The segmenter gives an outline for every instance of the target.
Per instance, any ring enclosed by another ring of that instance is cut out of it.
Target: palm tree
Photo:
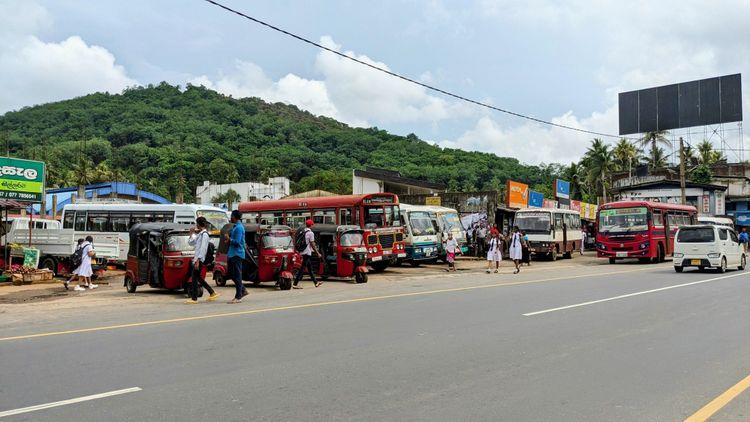
[[[713,145],[710,141],[704,140],[697,145],[698,155],[698,159],[699,163],[705,165],[710,166],[720,161],[727,160],[720,151],[714,150]]]
[[[627,169],[629,173],[629,177],[632,177],[632,165],[639,155],[639,151],[636,145],[624,138],[617,143],[612,151],[614,161],[619,170],[623,170]]]
[[[688,145],[684,148],[684,152],[685,164],[691,167],[697,166],[699,163],[698,157],[696,156],[696,152],[694,148],[692,146]]]
[[[95,177],[93,165],[90,161],[83,157],[81,157],[78,162],[72,165],[71,175],[78,187],[78,198],[82,200],[85,196],[85,186],[91,183],[91,180]]]
[[[612,151],[610,150],[609,145],[605,144],[601,139],[595,138],[590,146],[587,150],[584,156],[583,162],[588,171],[587,179],[588,183],[597,186],[597,183],[601,188],[602,196],[605,202],[607,201],[607,184],[613,165]]]
[[[586,182],[585,167],[581,164],[573,162],[564,170],[564,177],[570,181],[571,187],[571,193],[570,191],[571,198],[578,198],[582,199]]]
[[[656,147],[652,147],[649,153],[649,157],[647,159],[647,163],[651,169],[663,168],[667,166],[667,158],[665,154],[664,149]]]
[[[650,147],[649,150],[652,154],[650,162],[658,162],[657,158],[654,154],[657,152],[660,145],[667,146],[671,146],[671,142],[669,140],[666,136],[669,132],[661,130],[663,131],[657,131],[649,132],[645,133],[643,137],[638,141],[640,146],[643,148]]]

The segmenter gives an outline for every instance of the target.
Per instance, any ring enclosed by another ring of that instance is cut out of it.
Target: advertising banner
[[[529,197],[528,206],[531,207],[535,207],[539,208],[543,207],[544,200],[544,196],[542,193],[533,191],[529,191]]]
[[[506,186],[507,206],[511,208],[524,208],[528,206],[529,189],[528,185],[514,181],[508,180]]]
[[[720,215],[725,215],[725,194],[724,192],[716,191],[715,194],[715,215],[719,216]]]
[[[543,207],[546,208],[557,208],[557,201],[553,200],[544,199],[543,202]]]
[[[701,213],[704,214],[709,214],[710,212],[710,193],[708,192],[704,192],[704,194],[702,197],[702,208]]]
[[[437,196],[434,196],[430,197],[426,197],[425,200],[425,205],[436,206],[441,206],[441,197]]]
[[[570,209],[574,211],[578,211],[580,214],[581,208],[581,201],[572,200],[570,204]]]
[[[41,202],[44,191],[44,181],[45,163],[43,162],[19,159],[4,157],[0,157],[0,199],[10,199],[22,202]]]
[[[569,199],[570,197],[570,182],[559,179],[556,179],[555,184],[555,194],[556,198],[560,198]]]

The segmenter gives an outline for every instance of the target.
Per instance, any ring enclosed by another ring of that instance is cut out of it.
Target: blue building
[[[90,201],[94,199],[114,199],[152,204],[168,204],[173,202],[163,197],[150,192],[138,189],[135,184],[127,182],[104,182],[85,186],[85,199],[76,199],[76,201]],[[46,189],[46,212],[49,216],[53,214],[53,197],[56,197],[56,210],[55,214],[59,215],[62,211],[64,206],[73,202],[73,197],[78,195],[78,187],[68,187],[64,188]],[[35,212],[39,212],[40,206],[35,204],[34,208]]]

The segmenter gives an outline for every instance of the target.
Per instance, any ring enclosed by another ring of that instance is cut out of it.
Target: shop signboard
[[[441,197],[437,196],[433,196],[429,197],[425,197],[425,205],[434,206],[441,206]]]
[[[725,215],[725,192],[715,191],[714,196],[715,194],[715,215]]]
[[[581,212],[581,205],[582,205],[581,201],[573,200],[572,200],[570,204],[570,208],[571,210]]]
[[[559,179],[556,179],[555,184],[555,197],[557,198],[570,199],[570,182]]]
[[[543,202],[543,208],[557,208],[557,201],[553,200],[544,199]]]
[[[709,214],[710,212],[710,195],[708,192],[704,192],[704,194],[702,197],[702,211],[701,209],[702,214]]]
[[[41,202],[44,192],[44,183],[45,163],[43,162],[4,157],[0,157],[0,199],[10,199],[21,202],[27,202],[36,203]]]
[[[529,193],[529,197],[528,206],[531,207],[539,208],[543,207],[544,201],[544,196],[541,192],[530,191]]]
[[[506,186],[507,206],[511,208],[524,208],[528,206],[529,193],[529,189],[528,185],[518,182],[507,180]]]

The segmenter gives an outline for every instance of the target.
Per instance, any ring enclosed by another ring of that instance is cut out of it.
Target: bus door
[[[563,254],[566,250],[566,246],[567,234],[566,225],[563,219],[563,215],[558,213],[553,213],[555,222],[556,231],[559,230],[562,234],[563,247],[560,250]],[[556,242],[558,241],[557,231],[553,240]]]
[[[672,248],[668,241],[669,237],[669,226],[667,222],[666,213],[661,210],[654,209],[652,213],[652,224],[653,228],[652,232],[651,241],[654,245],[657,245],[663,233],[664,240],[667,245],[665,248],[665,254],[669,254]]]

